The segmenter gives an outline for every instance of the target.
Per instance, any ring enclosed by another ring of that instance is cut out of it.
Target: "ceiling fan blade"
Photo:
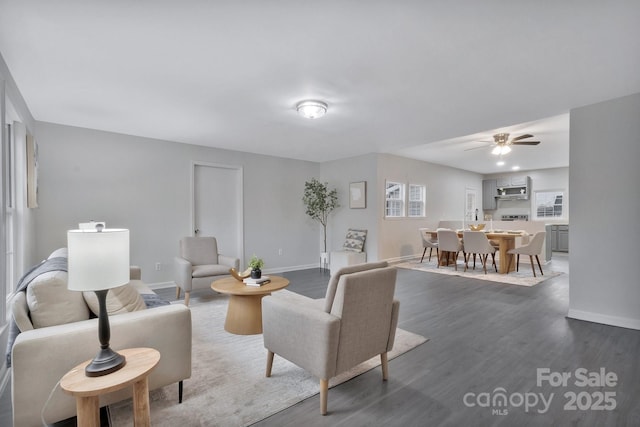
[[[484,146],[480,146],[469,148],[468,148],[462,151],[470,151],[484,148],[488,148],[492,146],[493,145],[482,145]]]
[[[522,135],[521,135],[512,139],[512,142],[518,141],[524,139],[533,137],[535,135],[528,134],[524,134]]]
[[[532,146],[540,144],[540,141],[516,141],[511,144],[512,145],[530,145]]]

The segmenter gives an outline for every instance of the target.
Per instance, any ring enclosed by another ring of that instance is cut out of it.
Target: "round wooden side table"
[[[103,376],[95,377],[86,377],[85,368],[92,360],[86,361],[78,365],[64,375],[60,382],[61,389],[76,398],[77,412],[77,425],[85,427],[100,427],[99,410],[99,396],[133,385],[134,427],[150,427],[149,393],[148,386],[148,374],[158,365],[160,358],[160,354],[157,350],[149,348],[131,348],[117,351],[126,358],[126,364],[119,370]]]
[[[289,282],[286,278],[278,276],[269,275],[271,282],[259,287],[255,286],[248,286],[232,277],[227,277],[214,281],[211,286],[213,290],[230,296],[224,328],[228,332],[235,334],[244,335],[258,334],[262,333],[262,316],[261,301],[263,297],[288,286]]]

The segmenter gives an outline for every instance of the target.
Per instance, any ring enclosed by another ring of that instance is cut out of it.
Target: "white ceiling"
[[[636,1],[424,1],[274,1],[148,0],[126,1],[70,0],[0,0],[0,50],[35,119],[45,121],[174,141],[314,161],[325,161],[375,152],[393,153],[489,174],[518,163],[524,170],[568,165],[568,110],[640,91],[640,2]],[[489,149],[465,150],[499,131],[534,134],[542,143],[536,147],[516,147],[507,157],[508,165],[498,169]],[[329,113],[321,119],[307,120],[295,114],[295,103],[308,98],[327,102]]]

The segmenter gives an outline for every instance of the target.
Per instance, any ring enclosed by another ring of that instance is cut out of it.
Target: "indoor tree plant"
[[[303,200],[306,208],[306,212],[311,218],[320,222],[323,228],[323,246],[324,250],[321,256],[321,263],[323,259],[326,264],[327,246],[327,224],[329,215],[334,209],[338,207],[338,198],[336,189],[329,190],[327,182],[323,183],[312,177],[312,180],[305,182],[305,186]]]

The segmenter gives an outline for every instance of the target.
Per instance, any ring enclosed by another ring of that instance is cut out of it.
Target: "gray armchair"
[[[174,279],[176,286],[176,298],[180,297],[181,288],[185,293],[185,305],[189,306],[190,292],[194,289],[208,288],[215,279],[229,275],[230,268],[239,269],[239,259],[223,255],[218,253],[217,242],[216,237],[185,237],[180,240],[180,249],[179,256],[175,258]]]
[[[274,354],[278,355],[305,369],[320,379],[320,396],[321,414],[325,415],[327,411],[328,380],[375,356],[380,354],[383,380],[388,378],[387,354],[393,347],[399,311],[399,301],[394,299],[396,269],[388,266],[386,262],[380,262],[344,267],[331,277],[324,300],[315,300],[290,292],[282,291],[263,298],[262,305],[264,346],[268,350],[266,376],[270,378]]]

